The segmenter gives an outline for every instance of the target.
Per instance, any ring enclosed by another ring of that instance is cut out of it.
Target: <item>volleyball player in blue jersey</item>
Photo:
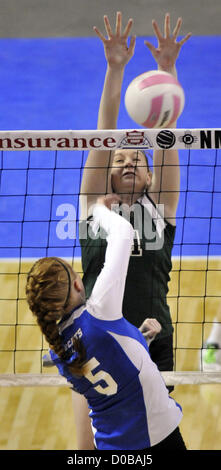
[[[160,249],[156,249],[154,240],[147,240],[146,234],[135,230],[134,244],[131,253],[124,294],[123,309],[125,318],[138,328],[148,316],[159,321],[162,327],[160,333],[150,346],[151,357],[161,371],[173,370],[173,328],[167,298],[169,274],[172,267],[171,254],[175,235],[176,211],[179,198],[179,162],[177,150],[154,151],[153,160],[153,175],[151,172],[146,158],[143,152],[119,149],[111,154],[107,151],[90,151],[83,174],[80,199],[82,224],[79,229],[81,245],[83,276],[86,298],[90,296],[105,259],[106,239],[96,238],[95,225],[91,217],[91,209],[98,195],[114,192],[120,195],[124,205],[137,207],[142,219],[147,221],[147,226],[152,229],[155,238],[164,242]],[[106,15],[104,19],[107,38],[95,27],[96,33],[103,43],[107,64],[107,68],[98,117],[98,129],[112,129],[116,128],[120,102],[123,77],[126,65],[134,54],[135,39],[133,35],[128,45],[128,37],[131,31],[133,21],[129,20],[123,31],[121,13],[118,11],[116,18],[116,29],[112,29]],[[171,35],[170,28],[170,16],[166,15],[163,35],[156,22],[152,22],[158,42],[158,48],[145,41],[160,69],[176,75],[176,60],[182,46],[190,36],[188,35],[178,42],[177,38],[181,25],[181,18],[178,21]],[[78,449],[89,449],[93,447],[87,404],[83,396],[73,393],[74,414],[76,421]],[[164,220],[156,210],[157,203],[164,204]],[[153,219],[154,212],[161,222],[158,231]],[[88,236],[89,229],[93,237]],[[150,249],[145,249],[147,243]]]
[[[35,263],[28,274],[26,292],[28,304],[51,347],[50,354],[59,371],[77,392],[85,396],[89,407],[95,446],[99,450],[140,450],[152,447],[159,450],[185,450],[185,445],[179,430],[182,413],[180,406],[171,398],[157,367],[150,357],[147,343],[140,331],[122,316],[122,307],[125,284],[134,231],[130,223],[110,209],[110,205],[120,201],[115,194],[99,198],[93,210],[94,222],[107,233],[107,246],[104,266],[94,285],[91,295],[86,302],[84,285],[79,275],[64,261],[59,258],[42,258]]]

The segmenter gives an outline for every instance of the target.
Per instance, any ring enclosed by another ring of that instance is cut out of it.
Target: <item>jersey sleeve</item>
[[[87,304],[87,309],[94,317],[104,320],[115,320],[122,317],[122,307],[124,292],[126,278],[133,238],[133,229],[130,223],[122,217],[111,211],[101,204],[97,204],[94,209],[93,214],[94,220],[104,229],[107,234],[107,245],[104,266],[97,279]]]

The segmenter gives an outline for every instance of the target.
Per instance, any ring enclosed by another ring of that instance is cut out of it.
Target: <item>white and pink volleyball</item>
[[[147,128],[166,128],[176,121],[184,109],[185,97],[183,89],[178,80],[169,73],[161,71],[150,71],[137,76],[129,85],[125,94],[125,106],[130,117],[138,124]]]

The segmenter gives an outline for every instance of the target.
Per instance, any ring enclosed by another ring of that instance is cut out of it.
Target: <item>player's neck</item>
[[[120,195],[122,203],[128,205],[129,207],[133,205],[142,194],[140,193],[134,193],[132,194],[122,194]]]
[[[79,292],[75,292],[73,296],[73,293],[67,306],[65,310],[65,314],[69,313],[71,311],[75,310],[81,306],[86,302],[85,297],[86,296],[81,294],[83,293]]]

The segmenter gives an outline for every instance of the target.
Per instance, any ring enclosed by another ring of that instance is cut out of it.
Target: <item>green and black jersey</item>
[[[128,217],[134,228],[134,244],[132,247],[127,276],[126,281],[123,308],[123,314],[126,319],[137,327],[147,318],[156,318],[162,326],[162,330],[158,337],[164,337],[172,334],[173,330],[171,316],[167,302],[168,284],[170,278],[169,274],[172,268],[171,255],[175,234],[175,227],[164,220],[147,194],[145,194],[131,207],[129,215],[123,208],[121,215]],[[99,228],[94,226],[92,218],[90,218],[86,221],[82,221],[79,228],[80,232],[80,240],[82,253],[83,281],[86,292],[87,299],[91,293],[96,280],[104,264],[107,243],[105,238],[106,234]],[[122,262],[119,258],[119,264]]]

